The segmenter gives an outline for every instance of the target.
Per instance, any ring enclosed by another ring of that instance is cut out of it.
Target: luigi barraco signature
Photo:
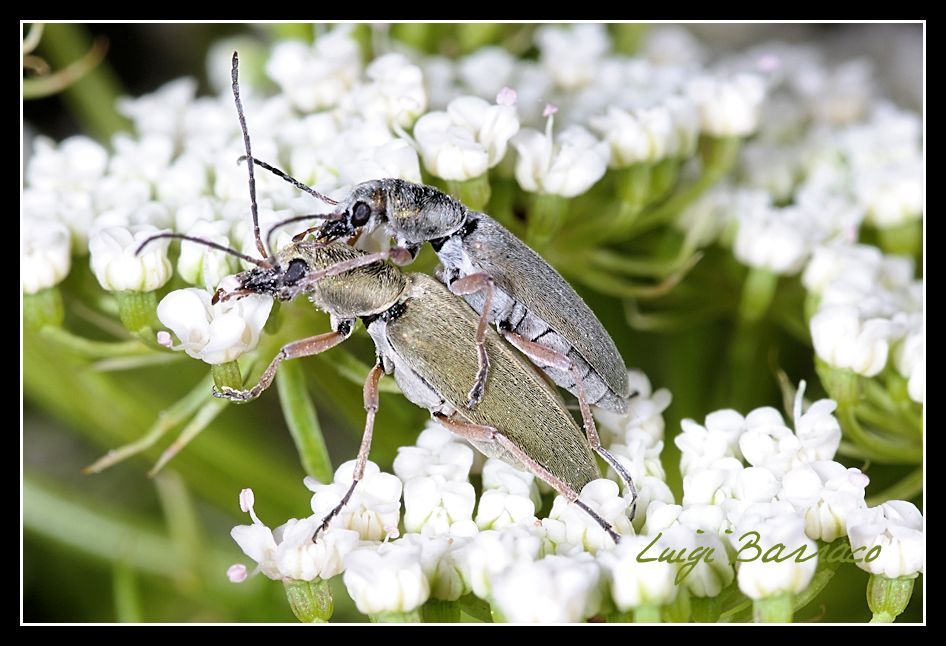
[[[841,540],[825,544],[815,551],[808,550],[806,544],[791,550],[783,543],[777,543],[765,550],[760,545],[761,535],[756,531],[749,531],[739,537],[740,546],[729,563],[756,561],[780,563],[792,559],[799,563],[818,557],[828,562],[856,563],[863,562],[869,563],[880,557],[881,547],[876,545],[868,549],[864,545],[852,551],[848,541]],[[665,548],[657,555],[658,543],[664,534],[660,531],[654,538],[636,557],[637,562],[667,562],[682,565],[677,573],[675,582],[679,584],[689,575],[699,562],[714,563],[715,547],[699,546],[688,552],[687,548]],[[704,534],[703,530],[697,529],[696,534]],[[725,534],[731,534],[733,530],[725,530]]]

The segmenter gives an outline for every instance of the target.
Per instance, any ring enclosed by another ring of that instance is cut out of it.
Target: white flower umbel
[[[872,508],[858,510],[849,514],[847,520],[847,531],[855,558],[859,558],[858,567],[875,575],[882,575],[888,578],[908,577],[925,571],[925,543],[922,514],[914,504],[904,501],[894,500]]]
[[[409,127],[427,107],[427,96],[421,69],[400,53],[388,53],[377,58],[370,63],[364,72],[369,82],[359,84],[343,98],[342,105],[348,111],[359,113],[368,118],[376,118],[391,126]]]
[[[600,607],[602,596],[600,585],[601,574],[598,565],[589,554],[579,554],[574,556],[548,556],[538,561],[520,562],[493,577],[493,601],[506,620],[517,623],[562,623],[581,622],[597,613]]]
[[[211,293],[194,287],[170,292],[158,303],[157,314],[162,324],[171,329],[181,342],[172,349],[183,350],[190,356],[213,365],[226,363],[255,348],[274,302],[270,296],[256,294],[238,299],[232,299],[211,304]]]
[[[918,158],[915,163],[894,165],[856,172],[854,190],[859,204],[866,214],[865,222],[881,228],[893,227],[922,217],[924,203],[924,188],[922,160]]]
[[[541,506],[541,500],[535,476],[528,472],[510,465],[502,460],[491,458],[484,463],[481,473],[483,490],[496,490],[531,499],[537,508]]]
[[[739,447],[739,438],[745,430],[745,418],[736,411],[730,409],[726,409],[710,413],[705,419],[705,427],[690,419],[681,420],[682,432],[674,438],[674,442],[681,452],[680,465],[681,472],[684,476],[694,471],[711,465],[721,458],[733,457],[738,458],[742,456]]]
[[[793,469],[783,477],[778,498],[790,502],[804,517],[806,534],[809,538],[830,542],[847,534],[847,518],[855,511],[866,507],[864,496],[869,479],[859,469],[849,468],[832,461],[819,461]]]
[[[660,544],[668,548],[668,558],[673,553],[672,558],[680,561],[675,581],[681,585],[685,585],[691,594],[698,597],[716,597],[735,579],[735,569],[730,560],[727,546],[716,531],[691,527],[682,522],[663,531]]]
[[[208,290],[214,290],[223,278],[233,273],[236,264],[232,255],[198,243],[186,241],[181,241],[181,249],[177,265],[178,274],[189,283],[199,285]],[[188,235],[229,247],[229,239],[227,235],[229,224],[224,221],[199,221],[187,230]]]
[[[832,460],[840,445],[842,434],[840,424],[833,414],[837,407],[837,403],[829,399],[818,400],[802,412],[803,397],[806,386],[805,381],[801,381],[797,390],[793,408],[793,412],[795,432],[801,444],[801,448],[795,459],[796,463],[806,463],[810,462]]]
[[[809,291],[820,294],[827,285],[842,277],[862,278],[870,285],[875,284],[883,259],[883,254],[876,246],[835,243],[816,246],[802,276],[802,283]]]
[[[736,237],[733,247],[733,252],[736,258],[748,266],[764,269],[780,275],[791,275],[800,272],[816,238],[810,215],[796,207],[772,208],[761,211],[757,211],[740,218]]]
[[[895,355],[895,364],[899,373],[908,379],[908,393],[913,402],[924,403],[925,385],[925,333],[921,326],[910,332],[898,346]]]
[[[564,28],[549,26],[539,28],[536,33],[535,40],[540,52],[540,64],[558,87],[567,91],[576,90],[588,84],[594,79],[600,63],[612,46],[604,25],[599,24],[583,23]]]
[[[317,542],[313,542],[312,537],[320,522],[319,518],[311,517],[301,520],[293,519],[272,531],[260,521],[253,508],[254,504],[252,489],[244,489],[240,495],[241,509],[249,514],[254,522],[250,525],[238,525],[231,530],[231,535],[246,555],[258,563],[258,570],[271,579],[289,578],[310,581],[317,577],[328,579],[342,571],[342,558],[358,545],[358,536],[356,532],[342,529],[332,529],[321,534]],[[231,581],[238,582],[246,578],[246,570],[234,565]]]
[[[162,86],[152,93],[134,98],[124,97],[119,99],[117,103],[118,111],[132,120],[137,133],[144,135],[159,135],[176,142],[181,134],[182,119],[186,109],[194,100],[197,84],[196,79],[186,77],[174,80]]]
[[[667,157],[671,152],[675,152],[678,143],[670,110],[664,107],[644,108],[628,111],[612,105],[607,110],[606,114],[591,119],[592,126],[601,133],[610,148],[610,165],[615,168],[622,168],[641,162],[653,163]]]
[[[406,531],[420,533],[426,536],[435,536],[449,534],[455,531],[469,534],[475,532],[472,519],[476,496],[472,484],[462,481],[447,481],[441,476],[414,477],[406,481],[403,488],[404,500],[404,526]]]
[[[26,180],[29,187],[47,191],[74,192],[88,192],[104,173],[108,162],[108,153],[102,145],[85,136],[73,136],[57,144],[45,137],[37,137],[34,141],[34,148],[26,168]]]
[[[745,459],[750,465],[767,469],[779,477],[794,466],[801,444],[800,440],[786,425],[780,413],[772,407],[762,407],[749,413],[746,418],[746,432],[739,437],[740,450]]]
[[[604,529],[587,513],[561,496],[557,496],[548,517],[542,521],[548,538],[555,547],[557,553],[565,553],[579,545],[586,551],[595,553],[603,549],[612,549],[614,542]],[[625,536],[633,534],[633,528],[627,516],[629,500],[622,497],[617,483],[607,479],[597,479],[588,483],[582,490],[580,498],[585,504],[611,525],[618,534]]]
[[[816,353],[819,357],[832,367],[846,369],[867,377],[875,376],[884,368],[887,362],[890,341],[894,331],[890,322],[880,318],[863,319],[856,306],[831,306],[821,310],[813,316],[810,322],[811,334]]]
[[[281,90],[289,99],[295,108],[306,113],[336,105],[355,83],[361,71],[361,55],[358,43],[351,35],[353,25],[342,25],[318,37],[312,46],[296,41],[284,41],[276,44],[266,65],[266,73],[279,85]]]
[[[377,147],[362,149],[343,159],[339,165],[340,178],[346,183],[355,184],[374,179],[397,178],[416,183],[422,182],[418,153],[406,140],[394,139]]]
[[[560,196],[570,198],[584,193],[606,173],[610,155],[607,142],[600,141],[584,128],[580,126],[571,126],[553,138],[551,113],[550,115],[545,133],[529,128],[524,129],[511,141],[518,153],[515,171],[516,178],[521,188],[526,191]]]
[[[421,152],[425,166],[429,172],[443,179],[461,181],[477,178],[499,163],[505,155],[510,140],[519,130],[519,121],[515,106],[507,102],[492,104],[478,97],[464,96],[455,99],[449,103],[445,112],[431,112],[422,116],[415,125],[413,133]]]
[[[479,499],[475,521],[478,528],[482,530],[497,529],[518,524],[533,524],[537,522],[535,517],[536,505],[528,496],[514,494],[498,489],[484,490]]]
[[[418,546],[421,551],[421,566],[430,586],[430,596],[434,599],[453,601],[470,592],[464,581],[455,557],[457,550],[471,541],[471,537],[449,536],[424,536],[417,534],[407,534],[397,542]]]
[[[419,435],[415,446],[399,447],[393,465],[393,471],[404,482],[418,477],[438,476],[447,481],[466,482],[473,462],[473,449],[467,444],[435,422],[429,422],[424,431]]]
[[[537,560],[542,555],[544,531],[534,526],[516,525],[497,530],[482,531],[456,550],[455,557],[457,565],[467,586],[476,596],[485,599],[490,597],[492,577],[504,571],[517,562]]]
[[[624,414],[619,414],[596,407],[592,409],[596,420],[599,424],[599,433],[603,435],[602,442],[609,445],[607,435],[610,434],[614,441],[625,440],[632,431],[636,435],[645,434],[651,438],[651,446],[664,439],[665,422],[662,414],[669,406],[672,400],[672,396],[669,390],[665,388],[654,391],[647,376],[641,370],[628,370],[629,390],[637,394],[628,401],[628,411]]]
[[[737,581],[740,590],[754,601],[785,594],[796,594],[802,592],[809,584],[814,576],[817,564],[817,544],[805,534],[803,519],[791,512],[763,517],[747,511],[740,520],[730,538],[737,550]],[[790,558],[781,558],[793,553],[798,555]],[[777,554],[782,560],[774,560]]]
[[[167,232],[150,225],[142,224],[129,227],[107,227],[94,232],[89,241],[90,260],[92,269],[98,281],[103,288],[110,291],[118,291],[127,290],[145,292],[153,291],[164,285],[172,276],[172,267],[167,255],[169,239],[158,239],[151,243],[136,256],[135,251],[148,238],[159,233]]]
[[[765,83],[760,76],[749,74],[739,74],[732,77],[724,78],[705,76],[692,79],[687,86],[687,94],[696,104],[700,112],[702,132],[717,137],[745,137],[752,134],[758,128],[762,104],[766,95]]]
[[[403,613],[412,611],[424,603],[430,596],[430,585],[421,565],[421,547],[406,541],[395,541],[375,546],[365,546],[350,552],[344,559],[345,571],[343,580],[349,594],[360,612],[371,615],[393,612]]]
[[[517,59],[511,55],[507,49],[497,46],[488,46],[479,49],[458,61],[456,69],[459,78],[473,94],[484,98],[493,97],[504,87],[512,84],[512,78],[516,68]]]
[[[22,220],[22,281],[24,293],[33,294],[56,285],[68,275],[71,265],[70,236],[69,231],[65,225],[54,219],[29,217]]]
[[[391,474],[381,472],[379,466],[369,460],[366,464],[363,478],[356,487],[349,501],[331,523],[330,527],[341,527],[357,531],[363,540],[379,541],[391,535],[397,536],[402,488],[401,480]],[[322,485],[309,476],[304,481],[307,488],[314,492],[310,503],[315,516],[323,518],[338,505],[352,483],[356,460],[350,460],[339,466],[334,475],[334,482]]]
[[[646,606],[660,606],[669,603],[676,597],[678,590],[675,580],[677,572],[677,565],[657,560],[664,545],[654,545],[649,548],[656,536],[626,536],[614,549],[599,552],[597,558],[602,568],[608,572],[611,594],[615,604],[622,612]]]

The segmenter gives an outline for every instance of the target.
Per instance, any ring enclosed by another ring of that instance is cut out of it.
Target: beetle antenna
[[[232,90],[242,132],[246,154],[246,159],[253,161],[250,139],[239,91],[238,74],[239,61],[238,54],[235,50],[232,57],[231,77],[232,81]],[[249,163],[248,168],[252,218],[257,249],[263,258],[270,257],[263,243],[260,232],[254,170],[254,163]]]
[[[313,219],[320,219],[333,221],[342,219],[340,215],[334,214],[307,214],[287,218],[276,223],[269,230],[267,236],[267,247],[273,250],[272,237],[274,232],[286,225],[296,222]]]
[[[337,205],[338,201],[328,197],[310,187],[279,169],[257,158],[253,158],[253,163],[265,169],[283,179],[297,188],[313,196],[327,204],[332,205]],[[245,161],[248,157],[245,155],[238,158],[238,163]]]
[[[271,268],[272,266],[269,262],[257,259],[225,246],[211,241],[196,237],[178,233],[161,233],[152,236],[143,241],[138,247],[135,252],[136,257],[149,244],[155,240],[167,238],[184,240],[204,245],[211,248],[224,252],[251,263],[262,268]]]

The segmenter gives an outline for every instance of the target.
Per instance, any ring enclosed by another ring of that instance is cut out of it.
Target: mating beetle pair
[[[270,385],[281,361],[320,353],[346,340],[360,317],[376,345],[377,362],[365,381],[366,426],[351,487],[336,508],[322,521],[321,532],[346,504],[363,473],[370,446],[381,375],[392,374],[406,398],[427,410],[445,427],[472,442],[481,452],[529,470],[593,517],[617,541],[615,530],[577,497],[583,485],[600,476],[591,450],[602,456],[624,480],[636,501],[637,492],[626,469],[600,444],[589,404],[625,413],[629,396],[625,364],[606,330],[576,292],[542,258],[489,216],[469,211],[464,205],[434,188],[395,179],[372,180],[355,186],[341,205],[253,157],[238,87],[238,57],[234,52],[232,70],[233,91],[245,142],[254,230],[262,261],[236,253],[258,267],[239,275],[240,288],[221,296],[230,299],[251,293],[265,293],[284,301],[303,294],[331,316],[333,331],[284,345],[256,385],[247,390],[222,389],[214,395],[238,401],[253,399]],[[320,217],[326,222],[295,237],[293,242],[270,258],[259,234],[253,166],[269,169],[308,193],[338,207],[326,216],[300,216],[284,222]],[[442,263],[437,273],[443,285],[425,274],[402,272],[386,260],[402,265],[414,259],[423,242],[430,242]],[[382,227],[396,243],[390,250],[367,254],[338,241]],[[548,378],[578,396],[585,434],[578,427],[557,393],[518,352],[544,371]],[[179,234],[162,234],[202,242]],[[313,232],[318,240],[304,239]],[[472,309],[454,296],[462,296]]]

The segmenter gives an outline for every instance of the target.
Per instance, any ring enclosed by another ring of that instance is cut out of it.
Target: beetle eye
[[[308,271],[308,265],[304,260],[297,258],[290,261],[283,278],[283,284],[291,285],[299,281]]]
[[[364,202],[357,202],[352,209],[352,215],[351,222],[353,226],[358,227],[364,226],[370,218],[371,210],[370,206]]]

